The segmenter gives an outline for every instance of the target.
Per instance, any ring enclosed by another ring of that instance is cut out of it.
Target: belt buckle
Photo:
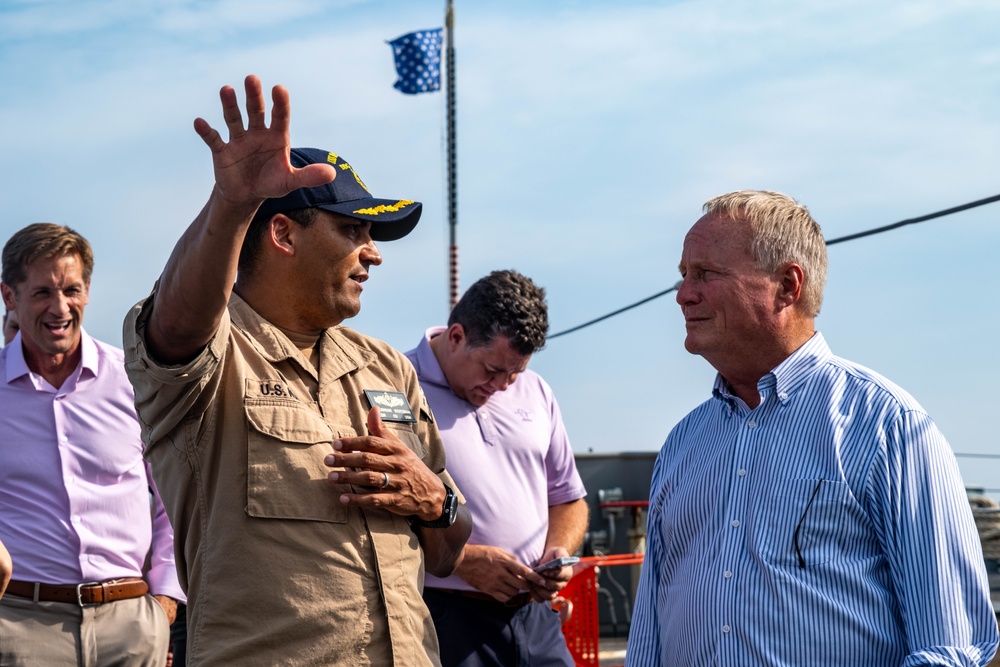
[[[82,588],[86,586],[100,586],[102,582],[95,581],[90,582],[79,583],[76,587],[76,596],[78,605],[82,608],[88,606],[95,606],[101,603],[93,603],[85,604],[82,599]]]

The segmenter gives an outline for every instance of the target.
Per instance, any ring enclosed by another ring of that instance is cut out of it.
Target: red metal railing
[[[567,586],[560,593],[560,597],[572,602],[572,612],[568,621],[561,627],[571,654],[577,667],[599,667],[599,652],[600,646],[599,627],[598,584],[599,568],[608,566],[637,565],[643,563],[643,554],[619,554],[607,556],[581,558],[578,570]]]

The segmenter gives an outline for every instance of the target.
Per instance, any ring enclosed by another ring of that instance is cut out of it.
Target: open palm
[[[194,121],[195,129],[212,151],[217,193],[226,204],[235,208],[256,208],[264,199],[281,197],[296,189],[322,185],[334,179],[335,171],[331,165],[310,165],[300,169],[292,167],[289,160],[290,141],[289,136],[290,105],[288,91],[282,86],[275,86],[272,91],[271,127],[267,126],[265,120],[265,103],[260,80],[256,75],[250,75],[245,80],[247,123],[245,127],[234,89],[226,85],[220,92],[224,119],[229,133],[228,143],[204,120],[199,118]]]

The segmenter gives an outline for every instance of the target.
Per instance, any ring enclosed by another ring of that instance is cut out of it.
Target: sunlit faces
[[[382,264],[382,258],[369,233],[371,223],[318,210],[314,221],[307,227],[298,226],[295,248],[296,267],[294,277],[297,289],[293,294],[298,303],[298,317],[306,329],[317,331],[336,325],[360,312],[363,284],[368,278],[368,267]]]
[[[84,310],[89,300],[89,284],[83,279],[83,265],[79,255],[71,254],[56,258],[40,259],[26,266],[26,279],[17,286],[2,284],[4,303],[20,325],[22,343],[30,366],[43,359],[46,364],[61,363],[62,357],[75,355],[79,348]]]
[[[443,335],[448,337],[448,354],[441,364],[453,393],[459,397],[478,407],[484,405],[494,393],[505,390],[527,366],[531,355],[521,355],[512,349],[507,338],[499,336],[494,337],[487,346],[470,347],[461,325],[451,325]]]
[[[776,323],[776,296],[781,288],[776,276],[762,271],[756,267],[750,249],[750,231],[744,226],[724,218],[706,216],[700,219],[691,229],[685,239],[679,268],[683,278],[676,299],[684,315],[687,333],[684,345],[688,351],[702,356],[724,375],[727,369],[759,354],[760,347],[773,340]]]

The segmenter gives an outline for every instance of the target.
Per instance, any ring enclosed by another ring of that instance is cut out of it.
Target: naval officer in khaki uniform
[[[232,87],[220,92],[229,142],[200,118],[194,127],[212,151],[216,182],[207,204],[179,241],[151,295],[132,310],[125,321],[126,363],[153,473],[176,532],[178,569],[188,594],[188,660],[190,665],[438,665],[438,650],[432,623],[420,594],[423,569],[443,577],[455,569],[472,524],[447,475],[441,441],[409,361],[388,345],[338,325],[360,311],[360,297],[370,269],[383,261],[375,243],[404,237],[419,220],[419,202],[374,199],[348,162],[329,151],[289,148],[289,94],[275,86],[270,128],[265,123],[265,99],[257,77],[246,78],[246,128]]]

